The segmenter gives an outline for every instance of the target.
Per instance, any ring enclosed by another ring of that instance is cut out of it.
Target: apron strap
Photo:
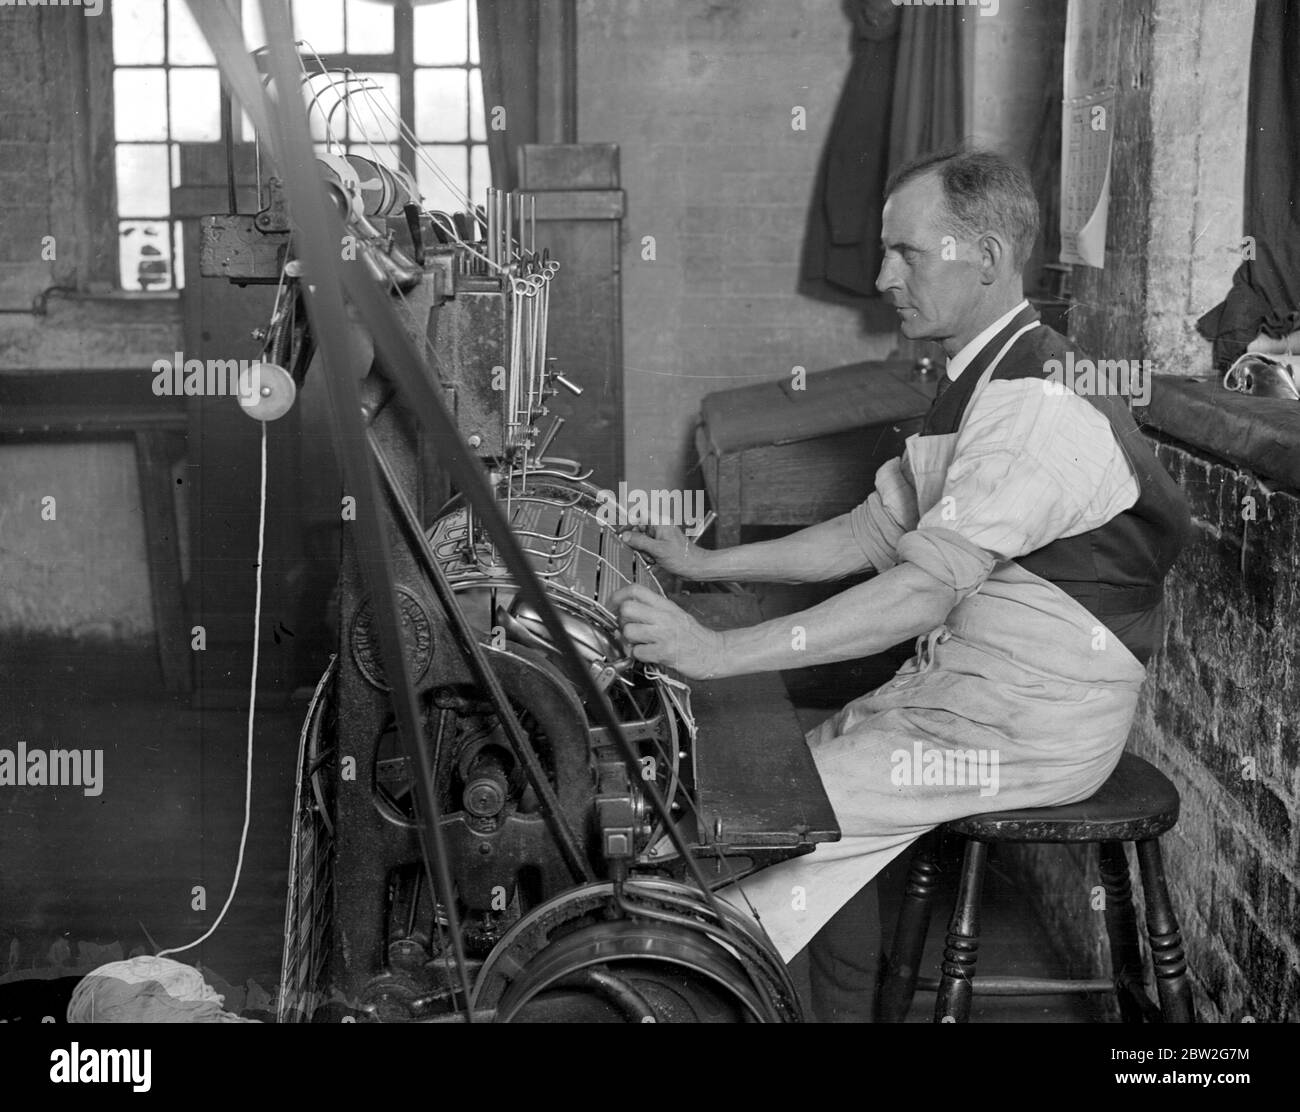
[[[1036,320],[1017,330],[1008,340],[981,375],[965,405],[956,433],[959,438],[963,431],[979,395],[990,380],[1002,360],[1015,343],[1025,334],[1039,327],[1046,327]]]

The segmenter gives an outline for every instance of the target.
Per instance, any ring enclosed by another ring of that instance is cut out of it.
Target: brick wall
[[[712,391],[787,374],[795,364],[813,370],[889,353],[894,332],[868,334],[856,311],[801,298],[795,291],[805,219],[820,153],[850,60],[849,24],[838,5],[820,0],[785,0],[781,3],[703,0],[579,0],[579,138],[620,143],[628,205],[623,256],[626,464],[628,483],[652,487],[701,486],[690,440],[701,396]],[[655,261],[642,259],[642,237],[655,236]],[[792,109],[806,109],[807,130],[792,129]]]
[[[96,443],[2,443],[0,452],[0,634],[15,631],[143,637],[153,626],[136,462],[130,442],[115,440]],[[47,287],[76,285],[97,266],[89,254],[97,240],[88,227],[90,191],[111,189],[111,181],[93,180],[89,143],[81,144],[76,131],[84,122],[86,17],[80,8],[0,7],[0,41],[5,47],[0,72],[0,188],[5,199],[0,221],[0,308],[26,310]],[[6,372],[67,373],[67,399],[76,398],[75,371],[114,369],[144,377],[154,359],[179,347],[179,311],[175,301],[86,300],[58,295],[48,299],[48,314],[0,313],[0,404],[4,404],[3,377]],[[41,519],[42,497],[56,497],[56,520]],[[42,259],[42,236],[54,235],[55,260]]]
[[[1252,477],[1172,444],[1158,447],[1160,460],[1188,493],[1198,532],[1168,580],[1166,644],[1152,661],[1129,747],[1169,775],[1182,795],[1181,821],[1161,840],[1174,904],[1182,925],[1198,1014],[1208,1021],[1300,1021],[1300,775],[1300,693],[1293,676],[1300,659],[1300,500],[1286,493],[1267,493]],[[1106,975],[1108,958],[1101,911],[1090,904],[1097,868],[1082,851],[1043,847],[1007,855],[1036,891],[1038,908],[1079,975]],[[1251,498],[1255,521],[1242,520]]]
[[[41,260],[41,237],[50,226],[49,158],[51,117],[40,109],[49,90],[41,34],[42,22],[31,9],[0,8],[0,42],[4,42],[5,58],[0,84],[0,190],[5,198],[4,215],[0,222],[0,307],[26,306],[37,292],[55,281],[54,264]]]

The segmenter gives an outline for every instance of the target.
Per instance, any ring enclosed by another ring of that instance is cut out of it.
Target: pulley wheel
[[[801,1017],[797,998],[781,960],[756,924],[723,902],[721,923],[696,888],[658,878],[626,882],[621,901],[610,882],[576,888],[538,906],[512,927],[485,961],[475,987],[474,1010],[493,1012],[496,1022],[797,1022]]]

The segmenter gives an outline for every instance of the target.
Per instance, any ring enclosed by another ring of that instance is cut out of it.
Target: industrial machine
[[[424,212],[410,174],[357,154],[306,157],[304,114],[320,111],[328,137],[335,111],[359,129],[377,112],[399,124],[391,103],[353,73],[303,72],[268,2],[268,74],[233,47],[221,5],[193,6],[228,79],[276,157],[260,212],[207,217],[202,226],[202,274],[242,283],[277,283],[276,305],[241,403],[259,421],[282,416],[309,378],[326,378],[355,522],[345,528],[339,580],[339,645],[313,696],[301,734],[278,1016],[282,1022],[351,1018],[385,1021],[798,1021],[800,1008],[781,960],[745,906],[714,894],[748,873],[839,835],[806,750],[792,758],[800,800],[797,823],[780,810],[749,826],[701,809],[699,795],[720,764],[698,726],[691,688],[676,675],[633,659],[608,600],[629,583],[662,591],[653,570],[622,540],[601,493],[578,463],[551,453],[562,422],[546,406],[559,388],[577,391],[548,356],[548,305],[562,268],[539,243],[531,198],[489,190],[486,203],[451,214]],[[308,94],[257,100],[267,80]]]

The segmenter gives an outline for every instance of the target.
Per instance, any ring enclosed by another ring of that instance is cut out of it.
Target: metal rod
[[[237,197],[234,159],[233,100],[227,88],[223,85],[220,91],[221,135],[224,147],[226,163],[226,172],[229,214],[233,215],[237,213]]]
[[[552,424],[536,447],[534,459],[541,460],[566,422],[565,418],[557,415]]]

